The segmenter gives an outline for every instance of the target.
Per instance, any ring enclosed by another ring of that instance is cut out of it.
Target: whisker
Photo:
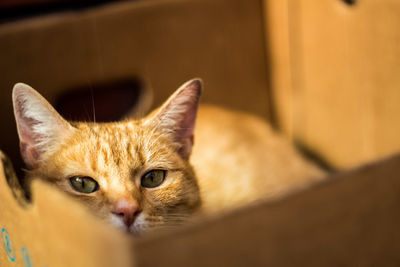
[[[95,112],[96,114],[95,106],[94,95],[93,88],[91,83],[89,83],[91,95],[92,102],[93,116],[94,123],[96,123],[96,117]]]

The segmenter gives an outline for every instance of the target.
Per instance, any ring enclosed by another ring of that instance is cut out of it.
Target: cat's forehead
[[[106,158],[113,157],[115,161],[120,162],[125,160],[130,161],[140,159],[141,165],[145,162],[150,162],[156,160],[161,160],[166,162],[175,157],[175,148],[166,136],[160,131],[147,125],[144,125],[136,121],[123,121],[125,122],[107,123],[81,123],[74,125],[77,129],[76,134],[71,137],[66,147],[73,154],[80,153],[85,150],[88,157],[94,156],[97,157],[101,154]]]
[[[93,135],[97,137],[102,137],[120,135],[128,135],[137,134],[143,131],[143,127],[139,122],[133,121],[123,121],[125,122],[105,123],[80,123],[76,124],[76,128],[80,131],[88,135]]]
[[[135,143],[139,142],[148,134],[146,133],[150,131],[144,127],[140,123],[133,121],[125,121],[127,122],[105,123],[80,123],[74,126],[77,128],[76,136],[78,136],[80,140],[88,142],[103,142],[112,144],[125,143]]]
[[[62,177],[78,173],[87,175],[91,177],[96,177],[119,179],[129,179],[134,171],[143,171],[149,169],[174,169],[181,168],[184,164],[168,140],[163,137],[160,133],[151,128],[147,128],[137,123],[123,122],[117,123],[81,123],[73,125],[76,129],[75,134],[71,136],[57,152],[52,155],[53,165],[57,171],[62,173]]]

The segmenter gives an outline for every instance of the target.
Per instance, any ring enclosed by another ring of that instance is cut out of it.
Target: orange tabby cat
[[[179,225],[195,213],[202,212],[210,214],[245,205],[257,200],[278,197],[291,190],[303,187],[322,177],[322,171],[302,158],[287,141],[275,134],[265,122],[253,116],[209,106],[201,106],[197,114],[202,85],[200,80],[195,79],[184,84],[158,109],[144,119],[106,123],[66,122],[44,98],[29,86],[21,83],[15,85],[13,92],[14,111],[20,140],[21,154],[28,168],[27,179],[38,178],[46,180],[79,199],[98,215],[115,225],[131,232],[139,233],[153,228]]]

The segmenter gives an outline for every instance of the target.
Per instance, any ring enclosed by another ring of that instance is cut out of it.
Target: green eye
[[[164,180],[166,175],[166,171],[162,170],[151,170],[141,177],[141,186],[147,188],[153,188],[158,186],[161,185]]]
[[[71,186],[77,191],[82,193],[86,193],[88,194],[93,192],[99,189],[99,186],[97,182],[93,179],[89,177],[82,177],[76,176],[78,177],[73,177],[69,179]]]

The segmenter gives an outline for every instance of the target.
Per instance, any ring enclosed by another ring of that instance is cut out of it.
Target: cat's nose
[[[136,218],[139,214],[141,211],[139,206],[137,202],[135,201],[119,200],[115,205],[113,211],[112,209],[112,213],[119,217],[128,228],[133,224]]]

